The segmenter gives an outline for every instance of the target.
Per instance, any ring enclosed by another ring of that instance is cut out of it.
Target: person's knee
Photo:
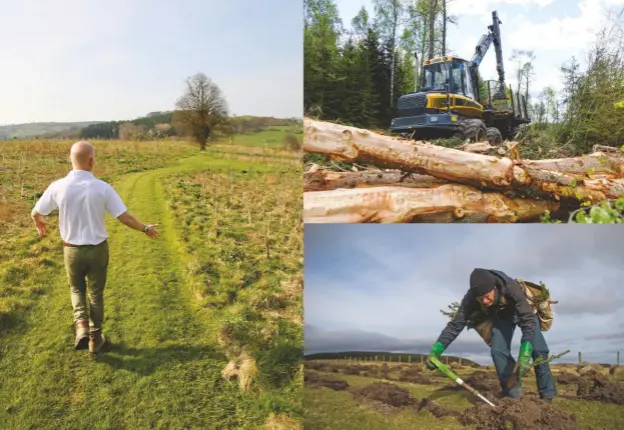
[[[539,342],[535,342],[533,346],[533,353],[539,356],[544,356],[545,354],[547,357],[550,351],[546,343],[543,341]]]
[[[510,356],[510,350],[504,345],[503,345],[492,343],[490,350],[491,356],[494,358]]]

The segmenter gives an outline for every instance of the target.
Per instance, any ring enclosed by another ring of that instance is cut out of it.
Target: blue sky
[[[454,301],[460,301],[467,290],[470,272],[476,267],[501,270],[513,277],[545,282],[558,304],[553,305],[556,314],[552,329],[544,334],[553,354],[571,350],[561,361],[575,360],[579,349],[587,360],[614,363],[617,350],[624,351],[624,291],[620,288],[624,275],[624,230],[617,226],[541,225],[439,225],[413,224],[375,225],[368,224],[341,225],[308,224],[305,228],[305,278],[304,301],[306,340],[306,353],[370,349],[426,353],[449,320],[438,311]],[[463,356],[485,364],[491,361],[488,348],[474,331],[465,330],[449,348],[448,353]],[[516,354],[521,334],[518,328],[512,345]]]
[[[0,62],[2,66],[0,85],[0,124],[47,121],[117,120],[134,118],[156,110],[173,110],[176,100],[183,94],[185,78],[202,71],[221,87],[229,103],[231,113],[286,117],[301,116],[303,100],[303,41],[302,2],[277,0],[254,2],[242,0],[216,1],[186,0],[181,1],[113,0],[105,2],[88,2],[76,0],[10,2],[1,0],[2,24],[0,28]]]
[[[475,46],[492,21],[491,12],[496,10],[502,23],[501,27],[503,48],[503,60],[506,72],[506,82],[516,88],[515,65],[510,59],[513,49],[533,50],[536,56],[534,63],[536,77],[531,92],[534,97],[546,86],[552,86],[556,89],[562,89],[560,67],[574,55],[584,65],[588,47],[594,40],[593,32],[601,27],[604,19],[604,12],[609,9],[619,12],[624,8],[624,0],[454,0],[449,3],[449,15],[458,16],[458,23],[448,27],[448,45],[452,54],[468,59],[473,55]],[[349,26],[352,19],[361,7],[365,6],[371,15],[373,11],[373,0],[335,0],[345,26]],[[494,47],[492,45],[481,65],[480,71],[484,79],[497,79]]]

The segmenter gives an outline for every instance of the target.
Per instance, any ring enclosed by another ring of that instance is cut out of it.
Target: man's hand
[[[151,238],[156,239],[159,235],[155,228],[159,224],[148,225],[144,224],[140,221],[133,215],[126,211],[116,218],[125,225],[135,230],[141,231]]]
[[[152,225],[147,225],[146,224],[144,233],[151,238],[155,239],[155,238],[159,237],[159,235],[155,228],[158,224],[154,224]]]
[[[31,213],[31,217],[33,220],[40,237],[44,237],[47,231],[47,222],[43,217],[42,215],[36,212]]]
[[[432,345],[432,346],[429,352],[428,359],[426,362],[427,367],[431,370],[436,370],[437,368],[435,364],[431,362],[431,358],[434,357],[438,359],[439,359],[441,355],[445,350],[446,349],[441,343],[437,342]]]
[[[522,342],[521,344],[518,361],[518,375],[520,379],[530,370],[531,366],[532,345],[528,342]]]

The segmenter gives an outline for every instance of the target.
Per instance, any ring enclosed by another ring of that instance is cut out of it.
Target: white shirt
[[[67,176],[52,183],[46,190],[33,208],[42,215],[46,215],[59,208],[59,223],[60,235],[63,241],[75,245],[97,245],[108,238],[105,223],[106,211],[115,218],[126,212],[126,207],[118,194],[111,185],[97,178],[90,172],[82,170],[72,170]]]

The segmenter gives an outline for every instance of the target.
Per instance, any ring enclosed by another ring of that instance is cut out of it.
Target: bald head
[[[94,163],[95,153],[95,149],[91,143],[87,141],[80,141],[73,144],[70,151],[70,156],[73,167],[76,170],[86,170],[91,171],[93,167]]]

